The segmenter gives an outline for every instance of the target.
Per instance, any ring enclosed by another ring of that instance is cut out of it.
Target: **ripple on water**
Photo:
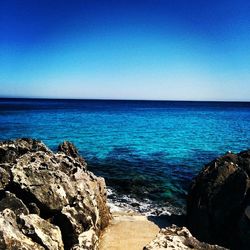
[[[250,103],[182,102],[109,101],[71,100],[22,100],[0,99],[0,139],[8,139],[22,137],[30,137],[42,140],[55,151],[58,144],[65,140],[72,141],[78,148],[89,164],[89,169],[98,175],[104,176],[108,185],[117,193],[115,198],[110,200],[115,204],[122,204],[122,200],[136,209],[144,212],[149,211],[154,205],[157,209],[158,204],[165,205],[169,211],[173,208],[182,210],[185,206],[185,200],[188,188],[192,179],[202,167],[207,162],[229,150],[236,152],[246,149],[250,147]]]

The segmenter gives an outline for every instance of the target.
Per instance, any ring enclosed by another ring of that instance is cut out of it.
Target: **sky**
[[[103,99],[185,100],[193,100],[250,101],[250,1],[238,0],[212,0],[208,1],[196,0],[123,0],[73,0],[1,0],[0,7],[0,97],[84,98]]]

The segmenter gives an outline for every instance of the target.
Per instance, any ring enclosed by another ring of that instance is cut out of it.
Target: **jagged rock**
[[[6,191],[4,195],[0,201],[0,211],[3,211],[8,208],[9,209],[11,209],[15,214],[17,216],[21,214],[23,214],[27,215],[29,212],[28,208],[26,206],[21,199],[17,198],[15,195],[7,191]]]
[[[50,249],[96,249],[98,242],[98,238],[102,229],[107,226],[110,218],[110,213],[106,203],[106,186],[103,178],[99,178],[87,170],[85,161],[79,155],[77,150],[72,143],[66,142],[59,146],[60,152],[54,153],[51,151],[41,142],[29,139],[20,139],[14,141],[0,142],[0,163],[1,161],[0,170],[2,165],[7,166],[6,176],[7,181],[2,182],[1,188],[5,191],[9,191],[14,194],[12,198],[13,207],[9,206],[6,197],[0,195],[0,208],[9,208],[13,210],[17,217],[16,219],[21,230],[19,234],[23,233],[25,237],[29,237],[34,240],[43,248]],[[55,247],[53,236],[57,230],[57,225],[61,236],[56,232],[57,236],[62,238],[64,246],[56,240],[59,245]],[[22,203],[28,211],[17,210],[16,207],[20,208]],[[45,232],[45,224],[49,229]],[[25,230],[30,227],[33,230]],[[8,150],[14,153],[9,154]]]
[[[11,177],[10,170],[10,166],[9,168],[8,164],[0,164],[0,191],[5,189],[8,184],[9,184]]]
[[[73,158],[71,158],[62,154],[54,154],[51,152],[45,152],[40,151],[32,153],[28,153],[22,156],[18,159],[16,164],[12,167],[11,171],[13,176],[13,182],[17,188],[26,192],[34,197],[34,202],[38,201],[38,204],[42,204],[47,210],[62,210],[63,207],[73,202],[74,197],[77,195],[77,187],[73,177],[75,172],[79,170]],[[86,179],[88,178],[87,173],[82,173],[86,175]]]
[[[207,242],[220,244],[235,249],[250,249],[250,224],[245,213],[246,208],[250,205],[250,181],[249,177],[250,169],[250,150],[235,154],[230,152],[223,156],[207,164],[195,179],[192,185],[188,196],[187,209],[188,226],[193,234],[195,236],[199,239]]]
[[[47,152],[49,150],[43,143],[39,141],[26,138],[21,138],[23,139],[19,139],[12,141],[0,141],[0,163],[14,163],[17,158],[24,154],[28,152],[43,151]]]
[[[40,210],[36,203],[32,202],[30,203],[28,203],[29,212],[32,214],[35,214],[40,215]]]
[[[41,219],[38,215],[34,214],[29,214],[31,215],[20,215],[20,218],[19,223],[21,223],[21,230],[23,234],[33,239],[33,241],[37,242],[46,249],[51,250],[63,250],[64,246],[62,240],[61,232],[58,226],[53,225],[47,221],[43,219]]]
[[[174,225],[171,225],[173,226],[163,229],[161,229],[154,240],[142,249],[145,250],[165,250],[169,249],[182,250],[186,250],[190,249],[195,250],[225,250],[227,249],[216,245],[210,245],[206,243],[198,241],[196,238],[194,238],[186,227],[178,227]]]
[[[3,250],[17,250],[21,249],[26,250],[45,250],[45,248],[40,245],[32,240],[32,239],[24,235],[19,229],[18,225],[16,221],[16,216],[15,214],[12,210],[8,209],[3,210],[5,211],[0,212],[0,249]]]
[[[84,159],[80,156],[78,151],[76,147],[71,142],[65,141],[63,143],[58,146],[58,151],[61,152],[65,153],[65,154],[74,158],[81,162],[84,167],[88,166],[87,165]]]
[[[74,158],[79,157],[79,155],[78,151],[74,145],[71,142],[65,141],[63,143],[58,146],[58,151],[61,152],[65,153],[66,155],[71,156]]]
[[[74,246],[72,250],[95,250],[99,249],[97,247],[98,238],[94,230],[92,229],[89,230],[80,234],[78,238],[78,240],[79,244]],[[95,246],[94,248],[92,247]]]

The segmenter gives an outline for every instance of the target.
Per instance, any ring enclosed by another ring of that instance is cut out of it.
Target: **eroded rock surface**
[[[61,232],[59,227],[52,224],[46,220],[45,220],[41,218],[36,214],[32,214],[26,215],[21,214],[19,218],[19,224],[21,225],[21,229],[22,233],[30,238],[34,241],[38,243],[46,249],[60,250],[64,250],[64,245],[62,241],[62,237]]]
[[[26,250],[44,250],[44,247],[34,241],[30,238],[26,236],[19,229],[17,222],[17,218],[13,211],[9,209],[6,209],[0,213],[0,248],[2,250],[6,249],[15,250],[21,249]]]
[[[202,242],[198,241],[196,238],[194,238],[186,227],[178,227],[174,225],[171,225],[173,226],[163,229],[161,229],[154,240],[142,249],[145,250],[165,250],[169,249],[180,250],[191,250],[189,249],[196,250],[225,250],[227,249],[216,245],[212,245]]]
[[[215,243],[229,247],[232,249],[250,249],[250,223],[248,206],[250,206],[250,150],[235,154],[230,152],[223,156],[209,163],[205,167],[195,179],[191,187],[188,197],[187,209],[188,225],[191,232],[199,239],[208,242]]]
[[[18,247],[23,241],[24,249],[96,249],[98,245],[98,238],[102,229],[108,224],[110,218],[110,214],[106,204],[106,186],[103,178],[96,177],[93,173],[87,171],[87,165],[73,144],[65,142],[59,146],[59,152],[54,153],[50,150],[41,142],[29,139],[20,139],[13,141],[0,142],[0,217],[0,249],[19,249]]]

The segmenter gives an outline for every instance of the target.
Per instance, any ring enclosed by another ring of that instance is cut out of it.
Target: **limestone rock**
[[[14,163],[18,157],[19,158],[22,155],[28,152],[43,151],[47,152],[49,150],[43,143],[39,141],[26,138],[21,138],[23,139],[19,139],[12,141],[0,141],[0,163]]]
[[[98,240],[98,236],[97,236],[95,231],[92,229],[89,230],[84,232],[79,235],[78,240],[79,244],[74,246],[73,250],[96,250],[98,249],[97,244]],[[92,247],[95,246],[94,248]]]
[[[250,150],[237,154],[229,153],[207,164],[195,179],[192,185],[188,196],[187,209],[188,226],[193,234],[195,236],[199,239],[207,242],[220,244],[235,249],[250,249],[250,223],[247,223],[247,217],[245,213],[246,208],[250,205],[250,180],[249,175],[250,171]]]
[[[0,164],[0,191],[5,189],[8,184],[9,184],[11,179],[10,168],[8,165],[9,164]]]
[[[73,159],[69,158],[63,154],[59,155],[55,155],[51,152],[38,151],[36,152],[28,153],[22,156],[18,159],[16,164],[12,167],[11,171],[13,176],[13,183],[22,190],[29,194],[33,195],[36,203],[36,201],[46,207],[46,209],[55,210],[61,210],[65,206],[69,204],[77,194],[77,191],[74,185],[75,183],[73,179],[70,174],[74,171],[77,171],[77,167],[73,164],[75,163]]]
[[[84,159],[80,156],[78,151],[76,147],[71,142],[65,141],[63,143],[58,146],[58,151],[61,152],[65,153],[65,154],[74,158],[76,158],[81,162],[84,167],[88,166],[87,165]]]
[[[32,239],[24,235],[19,229],[16,221],[16,217],[13,211],[9,209],[5,209],[4,211],[0,212],[0,249],[15,250],[21,249],[26,250],[45,250],[45,248],[40,245],[32,240]]]
[[[62,240],[61,232],[58,226],[53,225],[47,221],[39,217],[39,216],[35,214],[31,214],[29,215],[20,215],[20,218],[19,223],[22,224],[21,229],[23,233],[23,234],[40,243],[45,249],[52,250],[63,250],[64,248]]]
[[[21,199],[18,198],[13,194],[7,191],[6,191],[1,200],[0,201],[0,212],[3,211],[8,208],[12,210],[16,216],[20,215],[21,214],[26,214],[26,216],[29,212],[28,208],[26,206]]]
[[[165,250],[169,249],[180,250],[190,250],[188,249],[197,250],[225,250],[227,249],[216,245],[210,245],[206,243],[201,242],[194,238],[186,227],[178,227],[174,225],[171,225],[173,226],[163,229],[161,229],[154,240],[142,249],[145,250]]]
[[[41,249],[96,249],[98,244],[98,238],[102,229],[106,227],[110,218],[110,213],[106,203],[106,198],[107,194],[104,179],[97,177],[92,173],[88,171],[84,160],[78,153],[77,149],[70,142],[65,142],[59,146],[59,152],[54,153],[50,150],[41,142],[29,139],[19,139],[14,141],[0,142],[0,173],[2,177],[0,184],[0,190],[2,190],[2,195],[0,195],[0,211],[9,208],[15,215],[16,224],[20,230],[16,234],[28,239],[35,244],[38,244]],[[2,226],[2,232],[1,238],[6,244],[5,237],[5,230]],[[17,230],[15,226],[12,230]]]

